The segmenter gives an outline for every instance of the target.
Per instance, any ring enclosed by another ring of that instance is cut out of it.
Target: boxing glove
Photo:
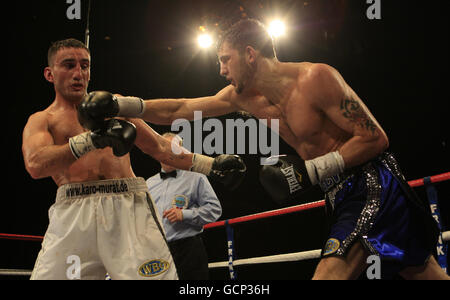
[[[90,132],[86,132],[69,139],[69,145],[73,155],[78,159],[83,155],[90,151],[107,147],[112,147],[114,155],[119,157],[128,153],[133,147],[136,137],[136,128],[134,124],[123,120],[115,119],[110,119],[105,121],[104,120],[100,128]]]
[[[118,97],[106,91],[95,91],[84,96],[78,107],[78,120],[83,127],[90,130],[95,130],[101,127],[105,118],[110,118],[118,116],[123,117],[139,117],[143,114],[145,107],[144,101],[142,99],[135,97]]]
[[[216,181],[221,183],[228,189],[232,191],[236,189],[243,181],[247,170],[246,166],[241,157],[237,155],[222,154],[214,158],[207,156],[198,154],[194,154],[193,159],[193,166],[191,167],[191,171],[202,173],[208,176],[212,181]]]
[[[278,163],[271,165],[265,165],[261,168],[259,176],[260,181],[263,187],[275,202],[281,204],[285,204],[290,200],[300,197],[301,194],[328,177],[336,175],[344,171],[344,162],[342,157],[337,151],[309,160],[305,161],[298,156],[294,155],[282,155],[278,157]]]
[[[263,187],[273,200],[279,204],[284,204],[290,200],[299,196],[303,192],[313,185],[312,184],[307,172],[304,160],[297,156],[293,155],[287,155],[285,156],[280,156],[277,163],[273,165],[265,165],[261,168],[259,176],[260,182]]]

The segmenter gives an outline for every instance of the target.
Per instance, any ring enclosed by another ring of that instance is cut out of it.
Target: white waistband
[[[62,201],[68,199],[72,199],[82,197],[87,197],[97,195],[115,194],[126,193],[130,193],[141,191],[147,191],[147,186],[145,180],[142,178],[139,177],[135,178],[128,178],[105,180],[76,183],[66,184],[59,187],[57,191],[56,201]]]

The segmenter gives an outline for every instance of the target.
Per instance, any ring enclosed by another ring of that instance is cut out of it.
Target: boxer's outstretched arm
[[[184,148],[180,146],[178,141],[174,140],[171,142],[161,136],[156,132],[141,119],[129,119],[136,125],[137,134],[135,144],[138,147],[145,153],[151,156],[157,160],[165,164],[170,165],[178,169],[182,169],[200,173],[210,176],[211,179],[221,182],[232,190],[238,186],[242,182],[246,169],[245,164],[239,156],[223,154],[214,158],[204,155],[191,153]]]
[[[228,86],[223,89],[213,96],[194,98],[189,99],[185,98],[173,99],[154,99],[145,101],[145,110],[142,117],[145,121],[156,124],[165,125],[170,125],[176,119],[181,119],[194,120],[194,111],[201,111],[203,118],[224,115],[233,112],[238,111],[238,109],[231,100],[233,88],[232,86]]]
[[[180,146],[176,143],[171,143],[166,139],[160,135],[149,126],[141,119],[127,119],[136,126],[137,133],[135,143],[138,148],[158,161],[172,166],[178,169],[189,170],[192,166],[193,154]]]
[[[332,122],[345,131],[351,136],[338,150],[343,159],[345,164],[345,168],[350,168],[364,163],[372,159],[386,150],[389,144],[387,136],[382,128],[366,106],[357,95],[345,82],[341,75],[332,67],[320,64],[315,67],[311,88],[311,93],[315,93],[317,101],[314,103]]]
[[[76,160],[71,151],[68,143],[64,145],[55,145],[53,138],[48,129],[47,117],[45,112],[39,112],[31,115],[24,129],[23,134],[22,150],[26,169],[32,178],[36,179],[48,177],[60,172],[65,169]]]

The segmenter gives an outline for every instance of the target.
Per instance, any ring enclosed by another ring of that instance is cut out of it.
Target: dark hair
[[[52,63],[52,60],[56,53],[62,48],[80,48],[84,49],[90,54],[89,50],[85,44],[78,40],[73,38],[69,38],[69,39],[62,40],[54,42],[53,42],[48,51],[47,60],[48,58],[48,63],[49,67]]]
[[[269,58],[274,58],[276,55],[272,38],[264,26],[260,21],[253,19],[243,19],[234,24],[227,30],[223,34],[217,45],[218,51],[226,41],[231,47],[239,51],[239,53],[243,53],[246,47],[250,46],[260,51],[263,56]]]

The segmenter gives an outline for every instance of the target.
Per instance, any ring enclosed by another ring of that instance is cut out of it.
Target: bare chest
[[[53,137],[55,144],[60,145],[67,143],[70,138],[86,131],[79,123],[77,116],[75,111],[74,113],[56,114],[52,114],[49,120],[49,130]]]
[[[293,132],[293,133],[299,140],[307,142],[313,142],[324,129],[324,125],[326,124],[326,119],[324,113],[313,106],[310,99],[308,99],[304,96],[298,94],[294,94],[284,102],[281,109],[284,113],[285,119],[287,123]]]
[[[53,176],[55,182],[59,185],[72,182],[78,182],[107,179],[112,178],[133,177],[134,175],[130,167],[129,155],[118,157],[114,156],[110,147],[102,149],[98,149],[88,152],[74,162],[66,169],[62,172]],[[62,145],[67,144],[70,138],[86,131],[79,123],[76,112],[67,112],[60,114],[51,114],[48,120],[49,131],[52,135],[56,145]]]
[[[276,105],[264,97],[259,97],[251,102],[249,101],[243,104],[241,107],[259,119],[266,119],[269,125],[271,124],[270,120],[277,120],[279,124],[279,135],[292,146],[296,148],[303,142],[307,142],[314,138],[318,133],[323,123],[323,119],[322,114],[311,107],[307,100],[297,95],[293,95]]]

